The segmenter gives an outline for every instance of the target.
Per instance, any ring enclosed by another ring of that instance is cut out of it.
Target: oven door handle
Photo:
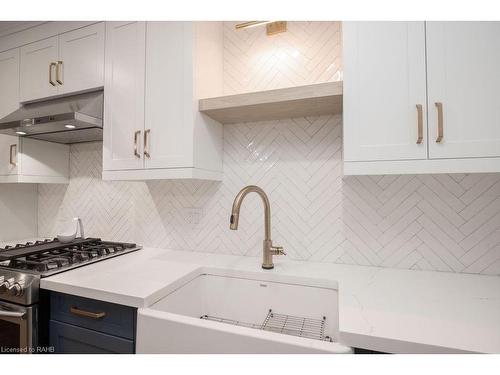
[[[0,310],[0,318],[3,317],[10,317],[14,318],[25,319],[26,315],[26,312],[23,311],[17,312],[8,311]]]

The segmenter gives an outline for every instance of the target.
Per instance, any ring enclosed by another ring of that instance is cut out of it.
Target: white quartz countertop
[[[138,251],[42,279],[41,288],[136,307],[148,307],[163,297],[168,291],[167,286],[201,266],[213,266],[237,270],[271,272],[295,276],[322,278],[339,281],[340,342],[346,345],[380,351],[396,353],[424,353],[469,352],[500,353],[500,277],[436,272],[416,271],[323,263],[292,261],[282,257],[275,257],[275,269],[270,271],[261,270],[259,258],[145,248]]]

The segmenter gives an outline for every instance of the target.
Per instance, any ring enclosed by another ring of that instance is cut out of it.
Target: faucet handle
[[[282,246],[272,246],[271,249],[273,253],[273,255],[287,255]]]

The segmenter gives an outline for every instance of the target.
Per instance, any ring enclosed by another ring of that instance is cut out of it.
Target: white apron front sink
[[[269,272],[244,272],[210,268],[200,268],[180,281],[174,290],[149,308],[139,309],[137,333],[137,353],[352,353],[351,348],[338,344],[338,287],[335,281],[292,277],[279,275]]]

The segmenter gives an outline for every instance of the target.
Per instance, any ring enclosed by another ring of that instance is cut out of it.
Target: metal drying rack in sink
[[[326,317],[319,319],[315,319],[275,313],[270,308],[267,316],[262,324],[255,324],[206,315],[201,316],[200,319],[208,320],[250,328],[274,332],[288,335],[326,341],[333,342],[332,338],[324,333],[326,321]]]

